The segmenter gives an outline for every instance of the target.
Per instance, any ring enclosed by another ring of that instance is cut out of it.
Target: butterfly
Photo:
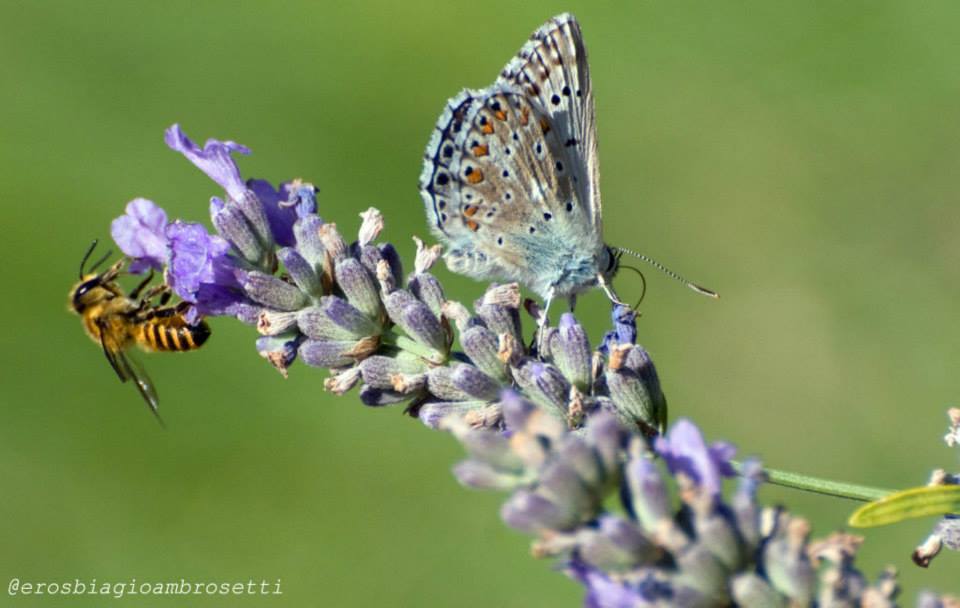
[[[566,296],[572,311],[578,294],[599,285],[613,302],[621,303],[609,283],[620,267],[620,255],[628,252],[649,262],[699,292],[715,297],[715,293],[687,281],[648,257],[604,243],[594,102],[586,51],[580,26],[572,14],[554,16],[536,31],[491,86],[478,90],[465,89],[447,102],[428,143],[419,185],[432,231],[446,246],[444,260],[451,271],[479,279],[516,281],[540,295],[544,301],[543,323],[552,300]]]

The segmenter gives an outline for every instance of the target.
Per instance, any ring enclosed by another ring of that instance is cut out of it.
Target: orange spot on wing
[[[499,110],[494,113],[494,115],[497,119],[502,121],[506,120],[507,116],[505,112],[503,110]]]
[[[479,224],[476,221],[472,220],[468,220],[466,223],[467,227],[472,231],[476,232],[479,228]]]
[[[473,154],[478,157],[489,155],[488,154],[489,151],[487,146],[483,145],[477,145],[472,148]]]
[[[485,134],[489,135],[494,133],[494,129],[492,123],[488,122],[481,127],[481,132]]]
[[[467,205],[464,210],[464,216],[471,217],[477,213],[479,209],[479,207],[475,205]]]
[[[539,122],[542,130],[543,134],[547,134],[551,129],[549,121],[545,118],[541,118]]]
[[[471,184],[476,184],[481,182],[484,178],[483,173],[478,169],[476,169],[466,176],[467,181]]]

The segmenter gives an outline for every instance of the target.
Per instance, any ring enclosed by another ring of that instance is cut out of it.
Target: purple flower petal
[[[165,131],[165,141],[170,148],[181,153],[209,177],[223,188],[232,199],[239,200],[243,195],[247,188],[240,175],[239,169],[231,156],[232,152],[247,154],[251,152],[248,148],[232,141],[221,141],[213,139],[208,139],[203,148],[199,147],[183,133],[178,124],[174,124]]]
[[[711,447],[707,446],[698,428],[690,420],[680,419],[672,425],[667,435],[656,438],[655,449],[664,459],[672,473],[682,473],[688,476],[691,480],[710,494],[716,496],[721,493],[721,476],[732,476],[732,469],[728,459],[733,455],[733,447],[728,444],[716,444]]]
[[[288,184],[281,184],[280,189],[274,189],[273,185],[266,180],[258,179],[251,179],[246,181],[246,187],[256,195],[264,208],[274,240],[278,245],[291,248],[295,243],[293,228],[294,223],[298,218],[297,208],[286,204],[288,200]]]
[[[149,199],[137,198],[132,200],[126,205],[125,214],[113,220],[111,227],[111,236],[122,252],[133,259],[129,267],[130,272],[140,273],[150,268],[160,270],[167,262],[168,255],[167,240],[164,232],[167,225],[167,213]]]

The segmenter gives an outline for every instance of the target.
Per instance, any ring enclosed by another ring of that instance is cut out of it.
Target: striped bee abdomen
[[[210,330],[205,321],[193,325],[189,324],[179,315],[164,317],[158,316],[145,320],[138,325],[137,341],[150,350],[165,351],[186,351],[196,349],[203,345],[210,335]]]

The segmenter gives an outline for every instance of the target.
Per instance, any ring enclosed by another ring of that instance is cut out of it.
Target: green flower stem
[[[835,481],[776,469],[764,468],[765,473],[772,484],[815,493],[865,502],[870,502],[885,497],[895,491]],[[736,461],[731,462],[737,472],[741,472],[742,464]]]

